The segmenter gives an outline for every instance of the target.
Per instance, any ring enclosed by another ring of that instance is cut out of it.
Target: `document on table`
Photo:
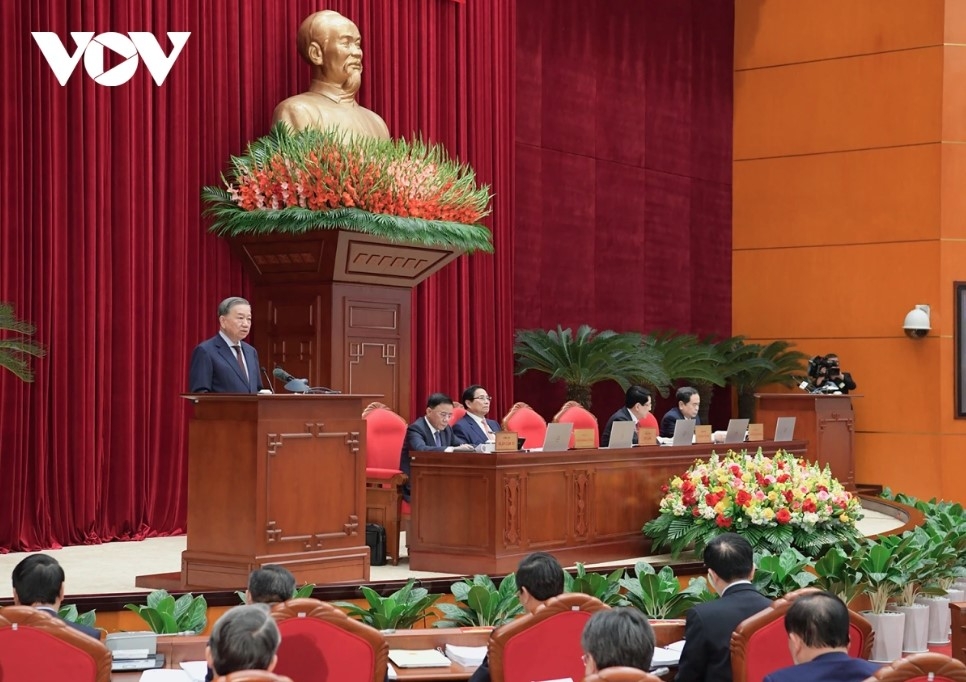
[[[487,646],[462,646],[450,644],[445,644],[445,653],[448,658],[457,663],[466,667],[476,667],[480,665],[487,653]]]
[[[207,676],[208,668],[207,661],[201,660],[203,661],[185,661],[180,663],[180,667],[188,674],[193,682],[204,682]]]
[[[443,653],[436,649],[411,650],[401,649],[390,649],[389,654],[389,659],[398,666],[404,668],[429,667],[449,667],[452,663]]]
[[[182,670],[176,669],[151,669],[143,671],[139,679],[142,682],[192,682],[190,676]]]

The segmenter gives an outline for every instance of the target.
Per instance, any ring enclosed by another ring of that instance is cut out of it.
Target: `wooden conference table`
[[[444,648],[447,643],[463,646],[483,646],[487,644],[491,628],[450,628],[430,629],[403,629],[385,635],[391,649],[423,649]],[[199,636],[159,636],[157,652],[165,655],[165,669],[178,669],[183,661],[205,660],[205,648],[209,639],[207,635]],[[407,669],[396,667],[397,679],[413,682],[433,682],[439,680],[469,680],[475,668],[452,663],[449,667]],[[116,672],[111,675],[112,682],[138,682],[142,672]]]
[[[478,573],[496,575],[512,572],[523,557],[534,551],[550,552],[565,565],[579,561],[588,564],[645,556],[650,553],[650,540],[640,531],[645,522],[657,516],[662,486],[673,476],[682,474],[698,458],[708,458],[713,451],[722,455],[730,449],[756,451],[759,446],[767,456],[781,449],[803,457],[807,449],[805,440],[782,442],[766,441],[735,444],[703,444],[679,447],[653,446],[622,449],[585,449],[551,453],[517,452],[487,454],[426,452],[411,452],[412,510],[408,541],[410,569],[469,575]]]

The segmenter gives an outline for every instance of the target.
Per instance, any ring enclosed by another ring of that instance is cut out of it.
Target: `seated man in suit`
[[[700,396],[694,387],[680,387],[676,393],[677,406],[666,412],[661,421],[660,430],[660,436],[664,438],[671,438],[674,434],[676,422],[682,419],[693,419],[696,426],[701,424],[698,414],[700,407]]]
[[[788,637],[789,650],[796,665],[779,670],[765,677],[765,682],[811,682],[816,679],[831,682],[861,682],[873,676],[880,666],[863,659],[851,658],[848,653],[849,637],[849,614],[846,605],[832,593],[818,592],[799,597],[791,605],[785,615],[784,622]]]
[[[686,616],[685,643],[681,655],[678,671],[675,677],[676,682],[732,682],[730,650],[730,638],[737,626],[746,618],[770,606],[772,601],[759,593],[751,583],[754,573],[753,550],[746,538],[734,533],[726,533],[716,537],[706,546],[703,556],[708,572],[708,583],[720,598],[691,607]]]
[[[625,607],[598,611],[593,614],[584,627],[581,639],[581,644],[584,651],[585,675],[589,676],[606,668],[624,666],[646,671],[650,670],[655,644],[655,634],[645,615],[635,608]]]
[[[554,556],[543,552],[528,554],[519,564],[515,575],[519,600],[528,614],[532,614],[550,599],[564,593],[564,571]],[[491,678],[487,655],[471,677],[469,682],[489,682]]]
[[[425,415],[409,425],[401,452],[400,463],[400,470],[409,477],[411,473],[410,460],[410,451],[441,451],[445,452],[464,451],[471,452],[475,449],[473,445],[463,443],[454,433],[448,422],[452,415],[453,405],[452,399],[442,393],[434,393],[429,396]],[[408,502],[411,498],[411,488],[408,482],[403,489],[403,498]]]
[[[477,446],[495,441],[495,433],[501,429],[497,421],[486,418],[492,399],[481,385],[471,385],[462,392],[461,400],[466,410],[466,414],[453,425],[453,432],[462,442]]]
[[[189,393],[256,393],[261,389],[259,360],[255,348],[244,342],[250,331],[252,319],[251,307],[248,301],[239,297],[228,297],[218,306],[219,332],[215,336],[199,344],[193,351],[189,372]]]
[[[64,596],[64,588],[65,574],[63,569],[53,557],[43,554],[32,554],[20,561],[15,567],[12,573],[13,596],[14,604],[20,606],[31,606],[59,619],[58,611]],[[94,638],[100,639],[100,632],[96,629],[77,623],[65,621],[69,626]]]
[[[610,417],[600,437],[600,446],[605,448],[609,445],[612,429],[615,422],[620,421],[635,421],[635,431],[632,443],[637,444],[638,440],[637,429],[648,427],[657,429],[658,425],[656,419],[652,413],[653,401],[650,392],[644,387],[637,385],[631,385],[625,395],[625,405]]]
[[[296,581],[292,573],[282,566],[274,564],[268,564],[251,572],[246,593],[246,600],[247,604],[262,603],[272,605],[292,599],[296,588]]]
[[[272,671],[277,663],[277,651],[281,638],[277,625],[271,616],[269,608],[265,603],[233,607],[215,623],[206,651],[206,657],[210,668],[220,677],[242,670],[263,670]]]

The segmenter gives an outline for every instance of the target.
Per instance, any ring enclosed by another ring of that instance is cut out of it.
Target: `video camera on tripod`
[[[809,360],[808,369],[808,378],[800,384],[800,387],[810,393],[831,394],[846,394],[851,390],[855,389],[856,385],[850,374],[841,370],[838,356],[834,354],[828,354],[824,356],[814,356]]]

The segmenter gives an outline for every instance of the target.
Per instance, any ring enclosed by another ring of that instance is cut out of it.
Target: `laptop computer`
[[[545,439],[542,449],[543,452],[553,452],[566,451],[569,447],[570,439],[573,428],[573,423],[550,423],[547,428]]]
[[[774,441],[791,441],[794,436],[794,430],[796,421],[796,417],[779,417],[777,420]]]
[[[608,448],[628,448],[632,447],[637,424],[632,421],[615,421],[612,425]]]
[[[112,654],[112,671],[141,671],[164,667],[165,659],[164,654],[157,654],[157,642],[158,636],[155,632],[142,632],[109,633],[105,640],[105,644]]]
[[[726,433],[724,443],[737,443],[744,442],[749,422],[749,419],[731,419]]]
[[[675,428],[672,441],[672,446],[677,446],[692,445],[694,437],[696,422],[692,419],[678,419],[675,424]]]

